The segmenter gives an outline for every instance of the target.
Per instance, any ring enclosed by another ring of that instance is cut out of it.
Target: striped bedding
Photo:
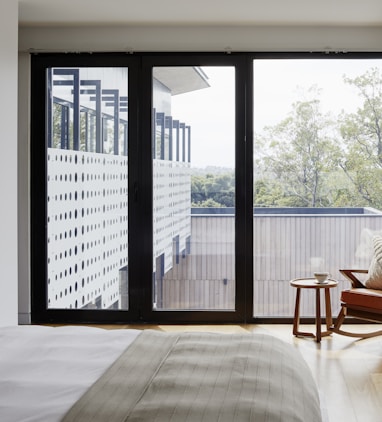
[[[106,422],[129,421],[182,422],[244,421],[293,422],[321,422],[320,404],[316,386],[309,369],[299,352],[289,345],[269,335],[255,334],[167,333],[144,330],[113,364],[73,406],[64,418],[64,422],[79,421]]]

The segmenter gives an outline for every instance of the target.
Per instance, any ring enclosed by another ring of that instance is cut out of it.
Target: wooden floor
[[[325,422],[382,422],[382,336],[363,340],[346,337],[335,334],[329,337],[324,337],[319,345],[311,338],[297,338],[292,335],[292,325],[283,325],[154,325],[135,326],[131,325],[101,326],[105,328],[146,328],[167,331],[182,331],[241,332],[267,333],[275,336],[289,343],[299,350],[309,366],[317,382],[322,398],[323,406],[326,410]],[[346,329],[355,329],[359,331],[371,331],[376,326],[366,325],[358,325],[354,327],[346,324]],[[304,331],[314,331],[314,326],[305,325],[301,327]]]

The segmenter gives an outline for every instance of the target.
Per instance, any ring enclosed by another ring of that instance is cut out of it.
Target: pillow
[[[368,277],[365,283],[365,287],[373,289],[378,289],[382,290],[382,236],[374,236],[373,239],[374,255],[371,262],[368,272]]]
[[[354,261],[351,268],[368,268],[370,264],[371,258],[374,254],[373,241],[373,236],[382,236],[382,230],[373,230],[366,228],[361,230],[359,242],[356,248],[354,256]]]

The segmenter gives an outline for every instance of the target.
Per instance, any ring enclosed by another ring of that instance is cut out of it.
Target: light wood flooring
[[[361,340],[334,334],[329,337],[324,337],[318,345],[313,338],[297,338],[292,335],[292,325],[270,325],[132,325],[104,325],[100,326],[108,329],[123,328],[154,329],[165,331],[181,331],[240,332],[267,333],[277,337],[289,343],[299,351],[309,366],[315,378],[322,396],[323,407],[326,409],[325,422],[382,422],[382,336]],[[376,326],[368,325],[345,325],[346,329],[366,332],[374,330]],[[301,330],[314,332],[314,326],[302,325]]]

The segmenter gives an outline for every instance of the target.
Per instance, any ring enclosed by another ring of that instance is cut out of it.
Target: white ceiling
[[[249,25],[282,25],[355,26],[382,26],[382,0],[231,0],[19,0],[19,20],[21,26],[50,25],[126,25],[228,25],[232,26]]]

